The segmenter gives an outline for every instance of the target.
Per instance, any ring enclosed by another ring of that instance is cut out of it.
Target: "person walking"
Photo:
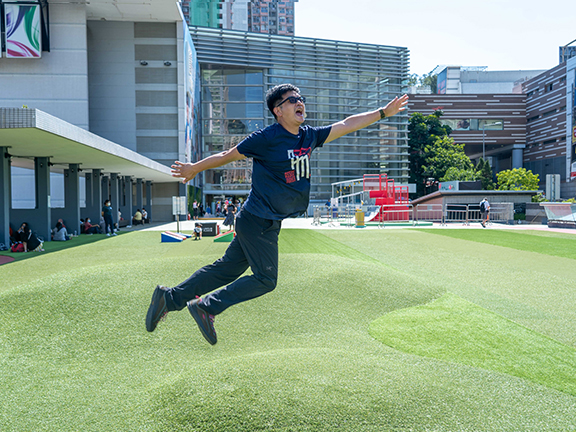
[[[199,216],[199,212],[198,203],[195,199],[193,202],[193,220],[198,220]]]
[[[111,202],[108,198],[104,203],[102,210],[102,214],[105,223],[104,227],[104,231],[107,236],[114,236],[118,235],[114,232],[114,226],[112,216],[112,210]],[[110,228],[110,232],[108,232],[108,228]]]
[[[340,137],[363,128],[406,109],[408,95],[396,97],[384,107],[352,116],[328,126],[314,127],[303,125],[306,115],[305,99],[298,88],[291,84],[280,84],[270,89],[266,95],[266,103],[276,120],[274,124],[251,134],[234,147],[194,163],[175,162],[172,166],[172,175],[187,183],[204,170],[216,168],[249,157],[253,159],[252,185],[247,199],[236,217],[236,234],[222,258],[198,270],[186,280],[172,288],[159,285],[155,288],[146,317],[146,330],[152,332],[168,312],[181,310],[187,307],[205,339],[211,344],[217,344],[217,336],[214,326],[214,317],[236,304],[259,297],[274,290],[277,284],[278,268],[278,237],[283,219],[298,216],[305,212],[309,203],[311,166],[310,157],[314,150]],[[250,266],[253,274],[241,277]]]
[[[230,200],[226,205],[226,216],[224,221],[222,224],[229,227],[229,230],[234,230],[236,208],[232,202],[232,200]]]
[[[481,219],[482,217],[481,224],[485,229],[489,219],[490,208],[490,204],[488,201],[486,197],[484,197],[484,198],[480,203]]]

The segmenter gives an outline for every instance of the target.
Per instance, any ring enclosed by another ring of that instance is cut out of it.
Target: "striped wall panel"
[[[518,144],[523,145],[526,141],[526,95],[522,94],[449,94],[445,95],[410,95],[410,112],[420,112],[427,115],[439,108],[444,112],[443,119],[462,119],[499,120],[503,121],[503,130],[486,130],[484,138],[487,152]],[[453,131],[451,135],[456,142],[466,144],[465,150],[468,155],[482,153],[483,134],[481,130],[470,130],[468,131]]]
[[[526,95],[526,115],[527,119],[526,130],[526,138],[527,146],[524,152],[524,161],[528,162],[557,157],[566,155],[566,63],[562,63],[530,80],[523,84],[523,90]]]

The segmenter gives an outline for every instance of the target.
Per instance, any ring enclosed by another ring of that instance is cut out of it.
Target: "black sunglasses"
[[[303,103],[307,102],[306,101],[306,98],[301,96],[296,97],[294,96],[290,96],[284,100],[277,105],[275,106],[278,107],[287,101],[288,101],[292,104],[296,104],[299,101]]]

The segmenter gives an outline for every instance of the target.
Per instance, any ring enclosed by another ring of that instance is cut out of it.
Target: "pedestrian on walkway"
[[[214,344],[218,341],[213,324],[214,317],[233,305],[258,297],[271,291],[276,287],[278,271],[278,237],[283,219],[298,216],[306,211],[309,203],[311,164],[310,159],[313,150],[342,136],[366,127],[380,120],[405,110],[409,96],[396,97],[384,107],[352,116],[328,126],[318,127],[303,125],[306,115],[305,99],[298,88],[291,84],[281,84],[269,90],[266,96],[267,106],[278,122],[250,135],[233,148],[208,157],[196,163],[185,163],[177,161],[172,166],[172,175],[183,179],[184,184],[205,170],[215,168],[249,157],[253,159],[252,185],[248,198],[236,218],[236,235],[221,259],[198,270],[185,281],[170,289],[159,284],[154,291],[146,319],[147,331],[154,331],[158,323],[168,312],[187,308],[197,323],[202,334],[209,343]],[[253,274],[240,277],[250,267]]]
[[[480,207],[482,221],[480,222],[485,229],[487,224],[489,220],[490,206],[490,205],[486,197],[480,202]]]

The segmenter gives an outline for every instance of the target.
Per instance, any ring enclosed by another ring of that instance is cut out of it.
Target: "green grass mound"
[[[408,309],[395,311],[376,320],[371,324],[370,331],[374,337],[387,345],[404,352],[426,357],[468,365],[507,374],[525,379],[576,396],[576,349],[544,336],[451,294],[447,294],[441,298],[429,304]]]
[[[499,230],[482,230],[481,234],[473,230],[456,230],[422,229],[422,232],[444,236],[456,239],[467,240],[492,245],[549,255],[573,259],[576,259],[576,235],[553,232],[525,231],[520,232],[516,231]]]
[[[280,237],[279,283],[274,292],[236,306],[215,318],[219,342],[213,347],[203,339],[187,310],[170,314],[154,333],[147,333],[143,322],[155,284],[176,285],[201,266],[220,257],[228,245],[209,241],[161,244],[159,233],[135,232],[32,257],[2,266],[3,283],[0,287],[0,401],[0,430],[13,431],[330,431],[531,431],[564,430],[576,427],[574,395],[551,385],[460,362],[412,355],[384,344],[370,335],[370,324],[377,319],[431,305],[449,290],[492,311],[483,328],[499,327],[506,317],[527,327],[571,345],[575,320],[571,260],[409,230],[335,231],[284,230]],[[566,346],[547,339],[548,348],[535,354],[534,363],[544,362],[551,375],[571,365],[565,361]],[[478,275],[490,277],[496,283],[484,286]],[[464,268],[458,260],[469,259]]]
[[[347,345],[342,347],[263,350],[256,353],[242,353],[195,367],[193,371],[184,371],[180,378],[155,390],[142,415],[149,420],[153,431],[191,431],[214,432],[250,431],[345,431],[349,432],[416,431],[531,431],[562,430],[571,414],[573,398],[553,392],[547,393],[518,379],[440,362],[428,361],[370,346],[362,348]]]

